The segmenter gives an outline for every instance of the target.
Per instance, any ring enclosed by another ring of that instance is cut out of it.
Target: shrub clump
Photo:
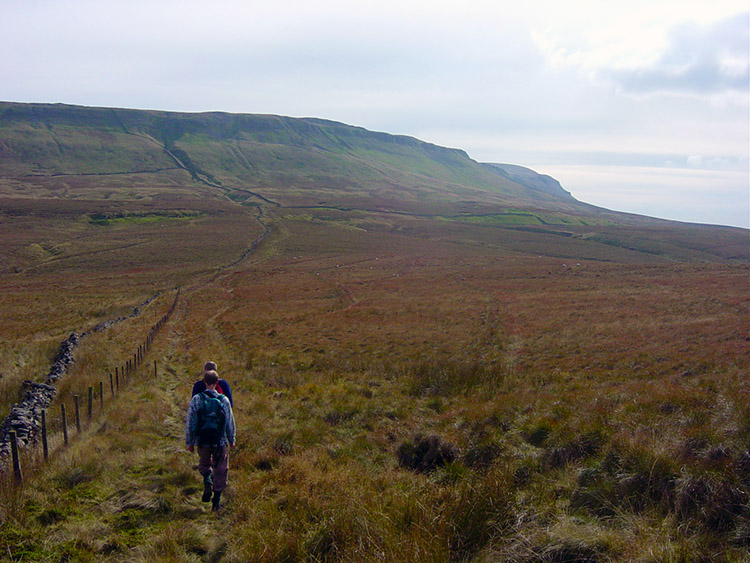
[[[745,512],[748,499],[747,493],[740,487],[726,480],[695,476],[690,476],[680,480],[676,493],[675,508],[679,517],[684,520],[696,520],[708,529],[716,531],[724,531],[730,529],[738,518]]]
[[[464,481],[456,487],[446,491],[443,517],[452,561],[467,561],[496,538],[507,536],[515,520],[515,511],[513,491],[508,479],[500,472],[494,472],[477,479]]]
[[[273,448],[276,453],[281,456],[290,455],[294,452],[294,441],[292,433],[286,433],[276,438],[274,442]]]
[[[746,523],[750,514],[750,494],[742,480],[731,474],[711,472],[701,475],[689,475],[673,466],[668,459],[638,457],[634,451],[624,457],[611,450],[597,466],[583,468],[578,475],[578,483],[570,498],[570,506],[574,509],[583,509],[597,516],[604,517],[611,516],[621,510],[636,512],[651,509],[674,514],[682,524],[703,532],[727,533],[734,543],[742,545],[747,539]]]
[[[419,434],[411,441],[407,441],[401,444],[398,449],[397,454],[399,465],[415,471],[428,473],[455,460],[457,456],[456,448],[451,444],[434,435],[426,436]]]
[[[523,437],[526,442],[536,447],[541,447],[545,442],[552,432],[552,428],[549,424],[542,422],[524,433]]]
[[[604,439],[600,433],[596,432],[589,432],[579,436],[562,446],[548,449],[544,455],[544,459],[545,465],[551,468],[557,468],[562,467],[572,462],[588,458],[598,453],[602,447]]]
[[[501,446],[493,442],[488,443],[471,445],[463,456],[464,463],[468,466],[475,469],[486,469],[494,463],[497,458],[502,454],[502,450]]]
[[[615,515],[618,499],[615,481],[604,472],[596,468],[583,468],[578,475],[578,485],[571,495],[570,506],[574,509],[584,509],[599,517],[609,517]]]

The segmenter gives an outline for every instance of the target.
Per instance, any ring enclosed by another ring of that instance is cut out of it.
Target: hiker
[[[193,396],[188,407],[185,430],[187,448],[189,452],[194,452],[197,446],[199,457],[198,469],[204,480],[203,502],[212,502],[212,510],[219,511],[221,495],[226,486],[228,467],[228,447],[235,445],[235,424],[229,398],[216,392],[216,388],[219,378],[216,371],[210,370],[204,374],[205,391]]]
[[[216,389],[217,392],[226,396],[230,400],[230,404],[233,408],[233,398],[230,386],[227,381],[223,379],[219,379]],[[193,387],[192,394],[194,396],[204,391],[206,387],[202,378],[201,380],[196,381]],[[204,364],[203,372],[204,374],[208,371],[217,371],[216,363],[212,361],[209,361]]]

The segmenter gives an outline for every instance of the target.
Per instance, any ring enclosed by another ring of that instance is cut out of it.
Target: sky
[[[513,0],[357,0],[275,1],[115,0],[0,0],[0,101],[59,102],[81,105],[196,112],[260,113],[323,118],[465,150],[475,161],[519,164],[554,177],[579,200],[606,208],[675,220],[750,228],[750,6],[746,0]]]

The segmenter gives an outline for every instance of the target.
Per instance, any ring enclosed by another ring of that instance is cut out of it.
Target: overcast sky
[[[502,0],[356,0],[172,1],[0,0],[0,100],[188,111],[219,111],[320,117],[466,150],[476,161],[521,164],[555,177],[580,200],[612,209],[684,221],[750,227],[749,9],[747,0],[594,0],[590,1]]]

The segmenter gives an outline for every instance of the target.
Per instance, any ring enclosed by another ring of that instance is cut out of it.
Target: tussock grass
[[[329,221],[278,220],[278,232],[252,260],[191,285],[144,367],[67,450],[60,449],[22,491],[2,488],[0,546],[10,559],[105,561],[637,561],[742,560],[747,550],[750,416],[748,379],[746,267],[740,265],[583,263],[563,268],[558,260],[501,252],[488,237],[481,246],[458,230],[444,232],[450,241],[433,239],[427,223],[409,219],[400,224],[411,233],[330,230]],[[230,452],[230,476],[223,512],[213,515],[200,500],[201,484],[195,457],[184,450],[182,431],[190,389],[206,359],[215,360],[234,391],[239,446]],[[83,340],[69,379],[61,387],[61,401],[105,375],[170,303],[173,295],[166,292],[137,318]],[[417,450],[420,437],[436,437],[453,452],[427,472],[400,465],[398,451],[406,444]],[[159,379],[151,377],[152,359],[158,359]]]

